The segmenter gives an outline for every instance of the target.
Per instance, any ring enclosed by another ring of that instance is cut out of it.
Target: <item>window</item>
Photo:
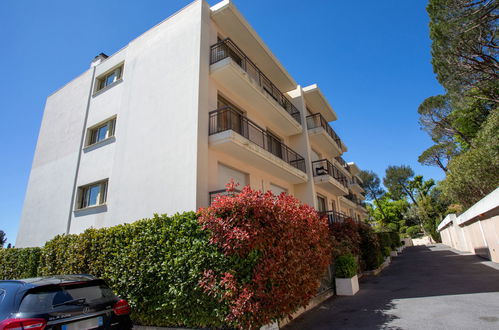
[[[89,129],[88,134],[87,146],[89,146],[114,136],[115,126],[116,122],[116,118],[113,118],[105,122],[97,125]]]
[[[323,212],[326,211],[326,199],[324,197],[317,195],[317,200],[318,210],[319,212]]]
[[[106,87],[111,85],[120,80],[121,80],[123,71],[123,65],[120,65],[114,69],[104,74],[97,78],[96,85],[96,91],[100,91]]]
[[[79,187],[78,192],[77,209],[82,209],[90,207],[97,206],[101,205],[105,203],[107,198],[107,193],[108,179],[102,181]]]

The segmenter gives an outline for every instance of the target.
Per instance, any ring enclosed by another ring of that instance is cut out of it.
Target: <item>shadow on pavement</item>
[[[483,259],[473,255],[459,255],[440,245],[432,247],[420,246],[407,248],[399,257],[394,258],[393,263],[377,277],[373,276],[362,278],[360,282],[361,289],[357,295],[350,297],[332,297],[319,306],[294,320],[288,325],[284,327],[285,330],[300,329],[400,329],[388,326],[396,317],[388,312],[394,308],[394,299],[400,299],[468,294],[494,292],[499,292],[499,271],[482,264]]]

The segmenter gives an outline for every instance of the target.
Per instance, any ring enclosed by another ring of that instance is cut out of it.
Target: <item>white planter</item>
[[[390,257],[396,257],[398,255],[397,252],[398,251],[391,251],[390,253]]]
[[[397,247],[397,253],[401,253],[403,251],[403,247]]]
[[[279,327],[278,322],[274,322],[269,324],[268,324],[261,327],[260,330],[279,330]]]
[[[359,287],[358,278],[356,274],[354,277],[350,278],[335,278],[336,288],[336,295],[350,296],[354,295],[359,291]]]

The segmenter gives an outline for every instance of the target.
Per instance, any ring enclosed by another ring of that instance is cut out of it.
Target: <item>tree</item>
[[[425,99],[418,108],[420,127],[427,132],[436,143],[454,141],[454,137],[457,136],[469,145],[470,143],[470,138],[458,129],[454,124],[451,115],[453,110],[450,98],[446,95],[437,95]]]
[[[1,249],[6,242],[7,241],[5,232],[2,230],[0,230],[0,247]]]
[[[480,89],[481,98],[486,98],[497,103],[498,99],[497,83],[499,79],[498,45],[497,34],[498,0],[430,0],[427,9],[430,19],[430,36],[432,40],[432,64],[438,80],[448,92],[455,92],[462,95],[473,89]]]
[[[385,172],[385,176],[383,180],[383,184],[388,190],[390,194],[394,200],[402,199],[405,197],[409,197],[413,203],[417,204],[416,200],[413,194],[412,190],[410,190],[408,184],[410,179],[414,176],[414,172],[410,166],[402,165],[400,166],[388,166]]]
[[[383,208],[378,203],[379,199],[383,196],[385,192],[383,188],[382,188],[380,184],[380,180],[376,173],[369,171],[362,171],[358,174],[362,181],[362,187],[366,193],[366,199],[371,201],[375,201],[378,205],[381,214],[384,216]]]
[[[445,142],[434,145],[423,152],[418,158],[418,162],[424,165],[431,166],[437,166],[441,168],[444,172],[448,171],[447,165],[451,158],[456,155],[456,149],[454,144],[449,142]]]
[[[496,189],[499,183],[499,134],[499,110],[496,110],[488,116],[487,121],[474,140],[474,144],[478,147],[469,150],[453,158],[449,163],[447,177],[442,183],[442,188],[444,193],[451,201],[462,204],[465,207],[470,207],[495,189]]]

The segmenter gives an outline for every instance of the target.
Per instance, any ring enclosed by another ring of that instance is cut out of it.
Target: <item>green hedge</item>
[[[383,261],[383,254],[381,250],[380,245],[378,238],[376,234],[370,226],[366,224],[361,224],[358,231],[361,239],[360,244],[360,249],[361,253],[360,257],[361,270],[373,270],[377,268]]]
[[[41,248],[19,248],[21,249],[12,248],[6,249],[0,248],[0,279],[15,279],[35,277],[38,275],[38,270],[41,252]]]
[[[145,325],[200,327],[204,326],[221,327],[228,308],[203,292],[198,283],[204,269],[221,269],[228,260],[218,250],[208,243],[208,233],[201,230],[194,211],[169,217],[165,215],[104,229],[89,229],[78,235],[60,235],[50,241],[41,249],[9,249],[0,252],[0,266],[2,278],[18,278],[44,275],[88,273],[105,279],[115,292],[128,301],[132,307],[132,319],[137,323]],[[5,271],[5,264],[10,265],[10,271]],[[32,260],[24,267],[24,260]],[[39,266],[36,260],[40,260]]]
[[[343,255],[338,257],[335,262],[335,277],[340,278],[350,278],[356,275],[357,275],[357,263],[354,256],[350,254],[346,254],[348,255]]]
[[[389,235],[390,233],[391,242],[391,246],[392,250],[397,250],[395,249],[399,247],[402,245],[401,240],[400,234],[397,232],[390,232]]]
[[[375,234],[377,234],[380,246],[381,252],[382,252],[384,257],[386,257],[390,255],[390,251],[392,250],[392,241],[391,236],[389,232],[379,232]]]

